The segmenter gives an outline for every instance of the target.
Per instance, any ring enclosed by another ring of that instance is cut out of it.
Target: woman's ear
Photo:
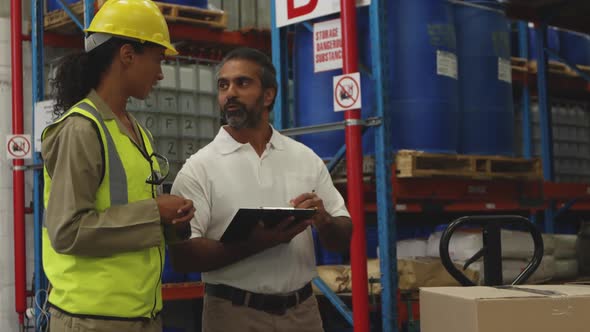
[[[132,65],[130,64],[134,61],[135,55],[135,51],[132,45],[130,44],[123,44],[119,50],[119,57],[121,62],[125,65]]]

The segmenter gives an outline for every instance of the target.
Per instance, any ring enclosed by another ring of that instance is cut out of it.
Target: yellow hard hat
[[[154,2],[150,0],[108,0],[99,10],[85,32],[100,33],[127,38],[136,39],[142,42],[151,42],[162,46],[166,48],[165,55],[176,55],[178,53],[170,41],[170,37],[168,27],[165,19],[160,10]]]

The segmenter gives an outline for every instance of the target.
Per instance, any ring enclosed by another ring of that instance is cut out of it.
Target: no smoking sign
[[[334,111],[342,111],[360,109],[362,104],[361,97],[360,72],[350,74],[335,76],[333,80]]]
[[[30,159],[32,155],[31,148],[31,139],[30,135],[7,135],[7,142],[6,146],[7,150],[7,159]]]

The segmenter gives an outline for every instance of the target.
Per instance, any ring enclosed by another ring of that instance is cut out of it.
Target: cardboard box
[[[576,285],[523,285],[521,286],[506,286],[513,288],[475,287],[453,287],[421,288],[420,293],[421,332],[566,332],[579,332],[590,331],[590,286]]]

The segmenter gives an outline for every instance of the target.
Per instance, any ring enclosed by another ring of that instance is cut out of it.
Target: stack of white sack
[[[427,239],[423,238],[415,238],[413,239],[409,239],[397,241],[397,255],[398,259],[407,258],[412,258],[427,257]]]
[[[577,235],[567,234],[557,234],[553,235],[555,246],[554,252],[556,273],[553,279],[575,279],[579,274],[578,263],[576,253],[576,243]]]
[[[397,257],[398,259],[427,257],[427,239],[423,238],[410,238],[412,239],[399,240],[396,247]],[[380,249],[381,248],[377,247],[377,258],[380,259]]]
[[[501,230],[502,264],[504,283],[511,283],[514,278],[524,269],[533,255],[534,247],[532,236],[526,232],[506,230]],[[459,230],[454,233],[449,244],[449,254],[452,260],[456,263],[463,264],[480,250],[483,246],[483,242],[482,235],[480,230]],[[544,255],[541,264],[535,272],[526,283],[535,283],[542,282],[553,279],[556,272],[555,260],[553,253],[555,249],[554,236],[543,234],[544,250]],[[427,244],[427,255],[431,257],[440,257],[439,246],[442,232],[435,232],[429,238]],[[479,261],[472,263],[469,268],[479,272],[481,285],[484,279],[483,262],[481,259]]]

